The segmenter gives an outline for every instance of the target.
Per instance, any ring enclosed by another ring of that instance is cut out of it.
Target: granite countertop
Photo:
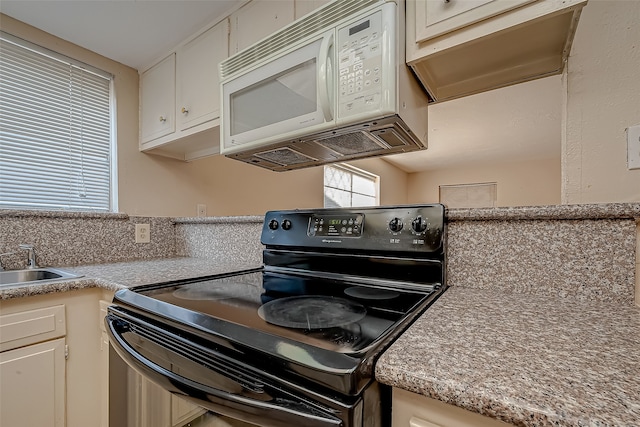
[[[259,265],[251,264],[241,261],[236,261],[227,263],[201,258],[178,257],[149,260],[68,267],[60,267],[61,269],[82,275],[83,277],[76,279],[36,283],[0,289],[0,300],[24,297],[28,296],[96,287],[112,291],[134,286],[200,277],[261,267]]]
[[[520,426],[637,426],[640,414],[640,308],[615,304],[581,302],[572,299],[451,286],[376,362],[376,379],[382,383],[417,393]],[[93,287],[114,291],[127,287],[250,269],[260,266],[239,262],[223,263],[197,258],[170,258],[152,260],[72,267],[66,269],[85,276],[78,279],[0,289],[0,300]]]
[[[520,426],[640,426],[640,307],[580,302],[574,300],[458,287],[449,289],[381,356],[376,365],[376,378],[382,383],[417,393]]]

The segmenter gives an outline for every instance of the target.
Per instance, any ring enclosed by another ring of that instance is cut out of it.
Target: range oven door
[[[333,402],[334,406],[311,398],[314,392],[300,393],[286,381],[274,382],[267,374],[263,376],[240,362],[191,340],[185,340],[182,334],[175,333],[139,318],[110,308],[105,320],[112,345],[121,358],[130,366],[154,382],[167,390],[221,415],[262,426],[285,427],[293,426],[318,427],[362,425],[362,403],[356,398],[352,404]]]

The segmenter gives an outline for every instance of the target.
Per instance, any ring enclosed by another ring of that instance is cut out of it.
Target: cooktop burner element
[[[269,323],[284,327],[311,330],[337,327],[359,321],[366,316],[366,308],[356,302],[334,297],[318,296],[296,296],[276,299],[263,304],[258,310],[258,315],[264,320]]]
[[[347,295],[355,298],[367,300],[387,300],[397,298],[400,294],[395,291],[384,289],[371,288],[367,287],[354,286],[345,289],[344,292]]]

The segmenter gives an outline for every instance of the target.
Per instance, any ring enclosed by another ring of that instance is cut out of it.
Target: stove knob
[[[403,227],[403,223],[401,219],[396,217],[389,222],[389,229],[393,232],[397,232],[401,231]]]
[[[412,229],[417,233],[421,233],[426,230],[427,226],[427,222],[420,216],[417,216],[412,222]]]
[[[291,229],[292,225],[291,221],[287,219],[284,219],[282,223],[282,227],[284,230],[288,230]]]
[[[272,230],[277,230],[279,226],[279,224],[277,220],[275,219],[273,219],[269,222],[268,227]]]

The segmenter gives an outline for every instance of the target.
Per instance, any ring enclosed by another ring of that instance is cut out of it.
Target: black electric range
[[[374,380],[373,369],[375,361],[382,351],[444,291],[445,233],[443,205],[395,206],[397,207],[274,211],[266,213],[262,234],[264,265],[258,269],[181,281],[137,287],[117,292],[106,320],[114,348],[127,363],[161,386],[214,412],[239,420],[265,426],[388,426],[389,392]]]

